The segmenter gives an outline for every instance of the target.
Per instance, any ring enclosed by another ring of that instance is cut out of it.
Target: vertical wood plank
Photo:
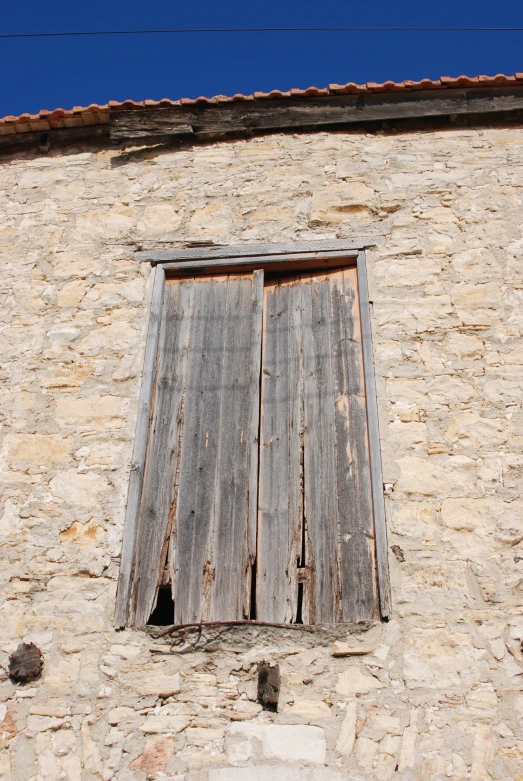
[[[133,585],[132,602],[135,626],[141,627],[146,624],[154,605],[160,574],[163,569],[162,553],[174,496],[174,486],[183,409],[190,325],[195,285],[192,280],[178,283],[167,283],[165,287],[155,386],[155,398],[143,485],[137,533],[135,572]]]
[[[250,600],[242,585],[250,580],[250,564],[254,560],[256,551],[249,534],[249,489],[252,482],[251,466],[256,466],[251,459],[256,440],[251,438],[253,433],[253,411],[258,405],[260,364],[258,359],[257,373],[253,365],[260,352],[260,333],[253,319],[258,315],[253,304],[253,281],[251,277],[237,278],[230,277],[228,284],[227,312],[224,327],[224,351],[220,394],[221,398],[219,440],[211,534],[207,556],[212,577],[210,604],[203,609],[209,620],[224,620],[249,616]]]
[[[186,401],[184,409],[184,428],[181,452],[177,506],[175,515],[176,555],[173,589],[175,597],[175,623],[185,623],[205,619],[204,604],[211,594],[212,577],[207,556],[211,527],[219,441],[222,376],[224,353],[224,328],[226,319],[228,280],[197,280],[195,284],[194,315],[192,319],[190,339],[191,348],[188,367]]]
[[[260,458],[256,606],[258,619],[279,622],[291,622],[296,619],[298,586],[297,569],[301,555],[302,505],[300,480],[301,420],[301,291],[298,279],[287,284],[284,279],[266,286],[264,297],[264,314],[261,391]]]
[[[178,496],[173,533],[176,537],[174,577],[175,621],[181,623],[197,620],[221,620],[242,618],[250,613],[250,593],[245,585],[250,579],[250,565],[255,556],[255,533],[249,529],[250,518],[249,495],[255,480],[258,421],[257,411],[259,387],[261,296],[263,279],[260,274],[196,280],[194,314],[192,322],[183,436],[179,471]]]
[[[161,266],[156,266],[147,334],[135,436],[128,490],[123,540],[115,610],[115,628],[123,628],[128,622],[139,510],[141,497],[152,403],[155,369],[157,358],[158,344],[165,283],[165,272]]]
[[[314,603],[310,607],[310,623],[333,623],[338,620],[340,598],[337,497],[335,446],[334,394],[332,368],[330,285],[328,278],[302,275],[303,359],[304,389],[304,474],[305,512],[307,536],[307,565],[313,569],[314,591]]]
[[[366,406],[356,268],[330,275],[331,299],[332,362],[334,378],[337,481],[337,491],[341,561],[342,621],[358,621],[375,618],[376,605],[375,546]]]
[[[387,553],[388,553],[381,456],[377,402],[372,345],[372,339],[369,298],[365,253],[361,252],[358,256],[357,266],[364,367],[367,407],[367,417],[368,423],[372,490],[376,544],[376,551],[378,582],[381,616],[387,619],[391,613],[391,597]]]
[[[253,575],[252,568],[256,561],[257,543],[259,447],[260,433],[260,392],[262,341],[263,302],[264,288],[264,270],[257,270],[253,272],[252,287],[252,338],[249,394],[251,401],[251,407],[249,427],[250,446],[249,463],[249,511],[247,535],[247,542],[250,559],[248,576],[245,581],[244,592],[244,613],[250,617],[251,611],[252,579]]]

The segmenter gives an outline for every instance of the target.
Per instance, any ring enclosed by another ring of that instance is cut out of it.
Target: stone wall
[[[0,776],[8,781],[129,781],[162,778],[190,781],[310,781],[523,779],[523,498],[523,345],[523,127],[415,133],[279,135],[200,146],[127,152],[91,148],[6,159],[0,165],[1,334],[0,339],[3,495],[1,508]],[[134,249],[205,240],[226,244],[350,237],[376,235],[376,248],[370,255],[376,364],[387,500],[394,620],[334,637],[276,630],[233,633],[218,644],[227,650],[167,656],[149,651],[155,644],[145,633],[112,629],[115,591],[152,278],[151,268],[132,259]],[[34,641],[46,656],[42,678],[24,685],[9,681],[8,656],[21,640]],[[262,711],[256,700],[256,663],[261,659],[279,663],[283,680],[278,714]],[[357,656],[332,656],[353,648],[368,652]]]

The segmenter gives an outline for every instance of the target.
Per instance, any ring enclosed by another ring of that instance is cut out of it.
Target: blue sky
[[[0,116],[114,100],[169,97],[173,98],[313,86],[336,83],[432,78],[442,75],[468,75],[523,72],[523,32],[485,33],[388,32],[332,33],[268,33],[30,39],[0,40],[2,87],[0,94]],[[523,3],[507,0],[502,6],[482,0],[441,0],[432,5],[411,0],[360,2],[333,0],[252,0],[248,3],[231,0],[179,4],[162,0],[146,4],[139,0],[90,0],[89,4],[60,0],[28,0],[3,6],[1,33],[187,27],[392,25],[397,26],[497,26],[523,27]]]

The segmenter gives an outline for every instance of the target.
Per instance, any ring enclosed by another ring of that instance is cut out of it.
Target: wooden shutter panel
[[[356,269],[319,274],[302,274],[265,288],[261,401],[260,468],[257,586],[257,616],[260,620],[295,621],[297,616],[299,580],[303,581],[302,616],[304,623],[330,623],[336,621],[356,621],[377,617],[375,549],[360,321]]]
[[[248,275],[227,275],[187,280],[171,280],[166,283],[159,344],[153,414],[139,515],[132,601],[135,626],[144,626],[153,608],[160,579],[168,557],[175,610],[175,621],[181,623],[202,620],[237,619],[250,614],[250,569],[255,557],[256,535],[257,440],[259,409],[259,384],[263,271]]]

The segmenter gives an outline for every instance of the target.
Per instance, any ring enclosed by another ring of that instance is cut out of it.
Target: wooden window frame
[[[343,266],[356,266],[359,294],[370,457],[371,486],[374,520],[376,552],[376,564],[381,620],[388,620],[391,615],[391,599],[388,563],[388,552],[379,427],[371,328],[371,302],[369,298],[365,239],[358,243],[334,240],[317,242],[296,242],[289,244],[251,245],[232,247],[141,251],[134,254],[137,261],[148,261],[156,266],[145,352],[134,445],[130,473],[116,604],[115,621],[116,629],[128,626],[138,521],[147,449],[161,317],[166,279],[201,273],[263,270],[270,271],[285,271],[318,270]]]

